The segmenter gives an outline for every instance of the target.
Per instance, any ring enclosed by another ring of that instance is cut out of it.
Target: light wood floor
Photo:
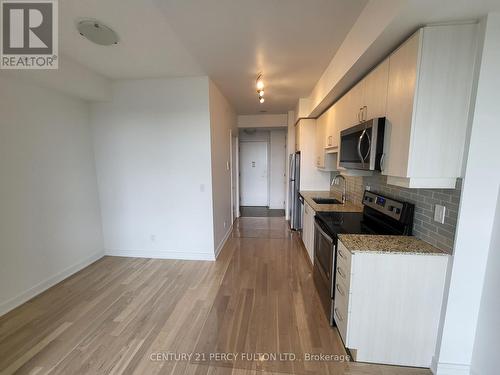
[[[283,373],[294,374],[320,374],[429,375],[430,370],[329,361],[303,361],[305,353],[346,354],[336,330],[329,327],[323,313],[313,283],[305,252],[295,235],[290,232],[283,218],[240,218],[217,262],[140,259],[135,258],[105,257],[16,309],[0,318],[0,373],[5,374],[151,374],[191,374],[230,375]],[[297,360],[259,360],[254,353],[294,353]],[[167,353],[194,353],[191,357],[172,361]],[[238,353],[239,358],[214,358],[215,353]]]

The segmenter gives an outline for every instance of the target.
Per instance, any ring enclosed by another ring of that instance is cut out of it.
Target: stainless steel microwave
[[[339,165],[347,169],[376,170],[381,170],[381,163],[383,156],[385,121],[385,116],[381,118],[375,118],[341,131],[340,148],[340,158]]]

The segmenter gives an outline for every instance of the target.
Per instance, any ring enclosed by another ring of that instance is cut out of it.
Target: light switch
[[[435,207],[434,217],[434,221],[444,224],[445,219],[446,207],[441,205],[436,204]]]

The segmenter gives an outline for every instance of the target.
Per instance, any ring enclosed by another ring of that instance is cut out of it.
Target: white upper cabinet
[[[384,155],[382,166],[382,173],[388,176],[387,182],[394,185],[413,188],[454,188],[457,177],[461,176],[473,75],[476,39],[476,24],[463,24],[459,25],[434,26],[421,28],[389,57],[389,64]]]
[[[340,127],[342,130],[357,124],[363,121],[363,115],[364,101],[363,97],[364,85],[364,79],[355,85],[350,91],[346,93],[343,99],[345,98],[344,103],[341,105],[343,114],[341,115],[343,123]]]
[[[333,105],[332,107],[316,119],[316,167],[324,171],[337,171],[337,157],[336,153],[338,149],[338,135],[334,134],[333,129]]]
[[[332,105],[321,117],[325,116],[326,126],[326,130],[325,135],[326,137],[325,142],[325,148],[334,150],[339,148],[339,123],[337,119],[338,112],[337,108],[337,104]]]
[[[376,117],[384,117],[386,112],[388,82],[389,66],[389,61],[385,60],[374,69],[339,100],[340,116],[337,116],[341,122],[339,129],[342,130]]]
[[[318,118],[316,124],[316,167],[321,168],[325,168],[325,143],[327,123],[327,119],[324,113],[323,115]]]
[[[386,115],[387,93],[388,87],[389,65],[389,61],[387,58],[363,79],[363,98],[362,115],[364,121],[379,117],[383,117]]]

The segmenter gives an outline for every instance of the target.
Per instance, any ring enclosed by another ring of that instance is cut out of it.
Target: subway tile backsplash
[[[361,204],[363,193],[366,186],[370,186],[371,191],[399,200],[406,201],[415,204],[415,214],[413,232],[415,236],[443,250],[449,251],[451,254],[453,248],[462,180],[458,179],[455,189],[411,189],[388,185],[386,181],[386,177],[376,173],[375,175],[366,177],[359,177],[345,176],[347,185],[346,190],[347,200],[356,203]],[[435,204],[445,205],[446,209],[445,221],[444,224],[433,221]],[[334,185],[331,189],[340,192],[339,187]],[[337,173],[333,172],[332,177]]]

